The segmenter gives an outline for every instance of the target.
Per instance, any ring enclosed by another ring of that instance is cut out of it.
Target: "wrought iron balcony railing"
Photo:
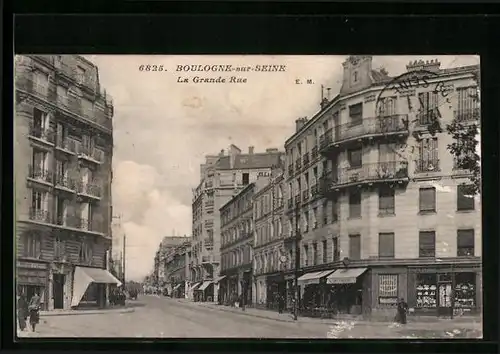
[[[95,148],[90,147],[83,144],[79,142],[78,141],[76,145],[77,147],[77,152],[80,157],[87,158],[102,163],[104,159],[104,153],[102,150]]]
[[[312,160],[316,159],[318,156],[319,155],[318,150],[318,146],[315,145],[312,149],[311,154],[311,156]]]
[[[294,171],[294,166],[293,164],[289,164],[288,167],[288,173],[289,175],[293,175]]]
[[[78,184],[78,193],[98,198],[102,198],[102,188],[99,182],[86,182],[80,181]]]
[[[58,186],[71,190],[77,190],[77,182],[73,179],[67,176],[59,174],[58,175],[57,173],[55,183],[56,181],[56,187]]]
[[[77,153],[77,141],[73,139],[69,138],[58,138],[56,142],[56,146],[61,149],[75,153]]]
[[[28,177],[37,180],[49,183],[53,183],[54,173],[53,171],[37,166],[29,165],[29,173]]]
[[[49,143],[54,144],[54,139],[55,135],[54,132],[40,126],[34,125],[35,124],[30,124],[29,128],[29,132],[30,136],[47,142]]]
[[[86,218],[76,217],[75,216],[76,223],[75,225],[78,229],[86,231],[98,232],[102,232],[102,224],[100,221],[96,220],[90,220]]]
[[[437,159],[419,159],[415,161],[415,173],[423,173],[438,172],[440,171],[440,167],[439,160]]]
[[[34,221],[46,223],[52,223],[52,215],[50,211],[42,209],[34,208],[30,208],[29,211],[29,219]]]
[[[469,109],[463,109],[454,111],[454,118],[459,122],[466,122],[475,121],[479,120],[480,116],[480,109],[478,108],[471,108]]]
[[[309,190],[306,190],[302,191],[302,203],[305,203],[309,201]]]
[[[303,165],[306,166],[308,165],[310,161],[310,157],[309,152],[306,152],[303,156]]]
[[[296,159],[295,163],[295,167],[296,171],[300,170],[302,167],[301,159],[299,158],[297,159]]]
[[[311,196],[314,198],[319,195],[319,191],[318,184],[313,184],[311,187]]]
[[[362,124],[352,125],[352,123],[347,123],[339,125],[325,132],[325,134],[320,137],[320,148],[323,149],[332,144],[338,144],[351,139],[362,138],[363,136],[382,135],[396,133],[408,133],[408,115],[390,115],[392,116],[366,118],[362,120]]]

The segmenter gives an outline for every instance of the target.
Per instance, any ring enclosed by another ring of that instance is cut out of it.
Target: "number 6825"
[[[159,72],[164,71],[164,69],[163,65],[140,65],[139,67],[139,71],[154,72]]]

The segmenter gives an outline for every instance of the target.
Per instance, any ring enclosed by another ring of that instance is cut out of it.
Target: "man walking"
[[[36,292],[31,299],[28,307],[29,311],[29,321],[33,332],[35,332],[36,326],[39,322],[39,314],[41,303],[41,299],[38,293],[39,292]]]
[[[24,294],[25,293],[21,293],[18,299],[17,304],[17,311],[19,327],[22,332],[26,329],[26,320],[28,316],[28,303]]]
[[[406,324],[407,322],[407,315],[408,305],[404,300],[403,298],[400,298],[398,302],[397,309],[396,322],[398,322],[402,324]]]

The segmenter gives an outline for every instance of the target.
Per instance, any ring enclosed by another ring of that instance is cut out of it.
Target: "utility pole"
[[[125,287],[126,275],[126,235],[124,232],[123,237],[123,283]]]

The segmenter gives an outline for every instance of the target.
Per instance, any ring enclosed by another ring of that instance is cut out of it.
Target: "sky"
[[[249,146],[255,146],[255,153],[270,148],[284,149],[284,141],[294,133],[296,119],[303,116],[312,117],[318,110],[321,97],[321,85],[331,89],[331,98],[339,92],[342,76],[342,64],[348,56],[176,56],[130,55],[88,55],[84,56],[98,66],[101,86],[113,97],[114,106],[113,203],[113,213],[121,218],[114,227],[114,250],[119,250],[122,246],[119,235],[127,234],[126,263],[127,279],[140,280],[152,271],[154,255],[163,236],[191,235],[191,211],[192,191],[199,183],[199,167],[207,154],[214,154],[234,144],[246,152]],[[204,84],[178,83],[178,77],[217,77],[220,73],[176,73],[177,65],[193,65],[231,64],[235,66],[259,65],[286,65],[286,72],[245,72],[220,75],[246,77],[247,83]],[[409,61],[439,59],[442,68],[479,64],[479,56],[378,56],[373,58],[373,69],[385,68],[392,77],[403,73]],[[164,72],[140,72],[139,66],[148,65],[163,65]],[[296,78],[302,81],[313,80],[313,84],[296,85]]]

